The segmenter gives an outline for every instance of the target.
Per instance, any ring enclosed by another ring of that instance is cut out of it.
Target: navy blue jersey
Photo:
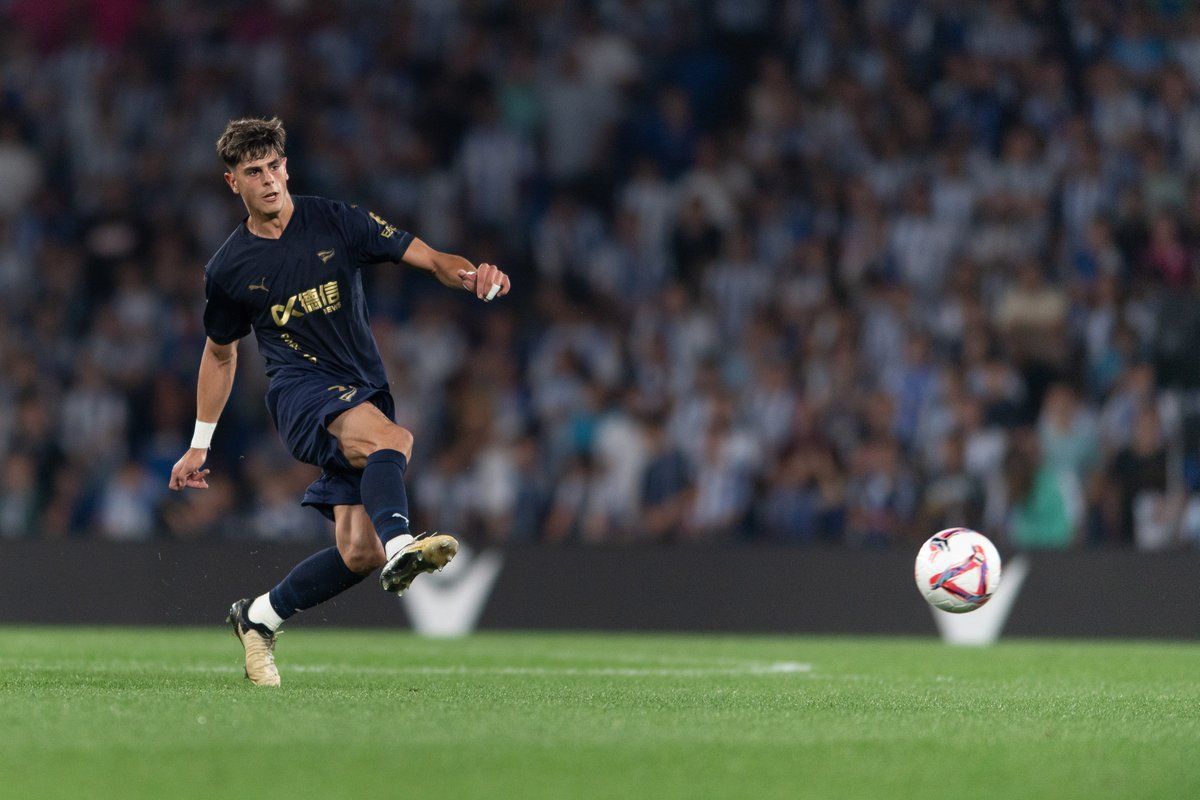
[[[279,240],[252,235],[243,221],[206,265],[204,326],[208,337],[220,344],[230,343],[254,329],[272,386],[288,380],[323,375],[335,383],[380,388],[388,386],[383,363],[370,329],[360,270],[363,264],[400,261],[413,237],[363,209],[318,197],[293,196],[294,212]]]

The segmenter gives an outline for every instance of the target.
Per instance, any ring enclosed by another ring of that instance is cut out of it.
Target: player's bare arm
[[[418,238],[414,238],[403,257],[404,263],[417,268],[432,272],[443,285],[454,288],[462,288],[475,294],[477,298],[486,302],[505,295],[511,290],[511,282],[507,275],[494,265],[482,263],[476,267],[463,257],[435,250]]]
[[[173,467],[169,484],[170,489],[179,491],[185,488],[209,488],[205,478],[210,471],[202,468],[209,452],[204,432],[210,435],[229,397],[233,384],[237,360],[236,341],[226,344],[219,344],[208,337],[202,356],[199,370],[197,394],[197,433],[190,448]]]

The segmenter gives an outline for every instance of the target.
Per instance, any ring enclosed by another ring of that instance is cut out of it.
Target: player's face
[[[287,192],[287,182],[286,157],[273,155],[268,157],[247,161],[237,165],[232,172],[225,173],[225,178],[232,191],[241,196],[249,211],[256,216],[272,218],[283,209]]]

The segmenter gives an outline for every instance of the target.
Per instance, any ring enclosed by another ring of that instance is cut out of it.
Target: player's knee
[[[348,569],[357,574],[367,574],[382,566],[386,561],[385,552],[377,539],[373,542],[355,542],[339,550]]]
[[[392,425],[380,434],[372,444],[371,452],[382,450],[393,450],[403,453],[406,459],[410,459],[414,441],[412,433],[405,428],[398,425]]]

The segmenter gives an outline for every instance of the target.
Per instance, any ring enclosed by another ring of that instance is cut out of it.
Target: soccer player
[[[216,143],[228,187],[243,200],[248,215],[206,265],[204,322],[207,338],[199,369],[195,433],[190,447],[171,471],[170,489],[207,488],[206,459],[212,435],[233,385],[238,340],[254,330],[269,380],[266,403],[281,438],[295,458],[322,468],[321,477],[309,486],[301,502],[334,521],[336,546],[321,550],[296,566],[277,586],[253,599],[234,602],[227,620],[244,647],[246,676],[256,685],[279,686],[280,679],[274,660],[275,633],[286,618],[335,597],[380,567],[383,589],[401,595],[419,574],[444,567],[457,552],[457,541],[445,534],[410,534],[404,474],[413,449],[413,434],[394,423],[394,403],[377,346],[370,331],[360,269],[365,263],[400,262],[432,273],[444,286],[470,291],[485,303],[509,293],[510,278],[491,263],[475,267],[463,257],[439,252],[375,214],[345,203],[289,194],[284,129],[279,118],[232,120]]]

